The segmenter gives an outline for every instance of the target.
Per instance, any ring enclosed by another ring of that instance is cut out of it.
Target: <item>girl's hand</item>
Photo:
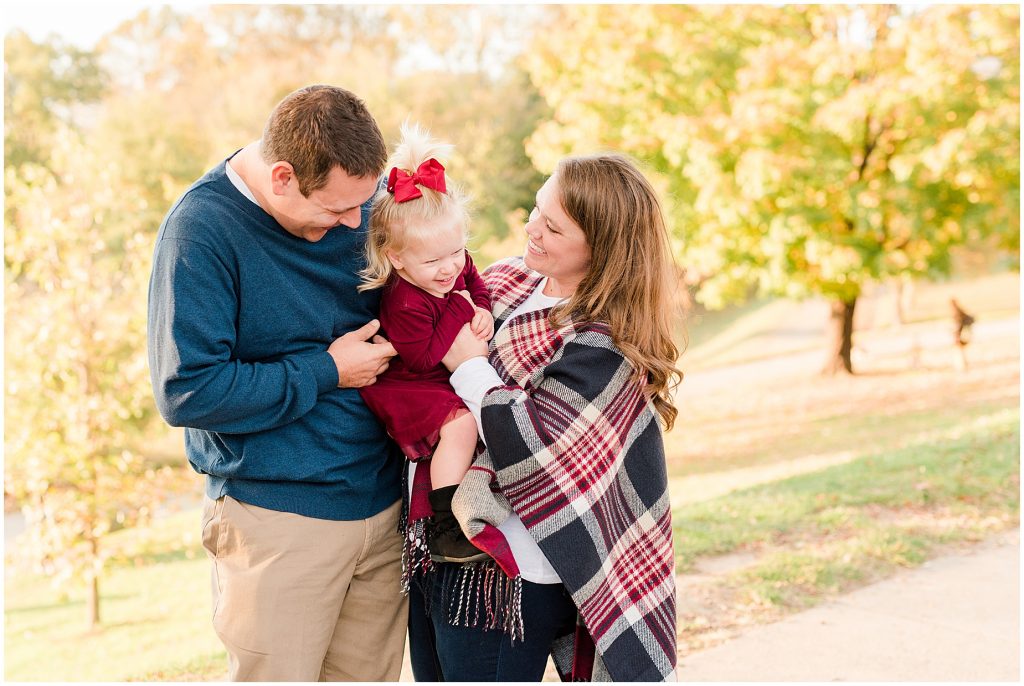
[[[442,358],[442,362],[449,371],[453,371],[466,361],[474,357],[487,357],[487,344],[475,335],[469,324],[465,324],[456,337],[446,355]]]
[[[478,307],[476,307],[475,315],[470,323],[470,327],[474,334],[482,341],[488,341],[494,335],[494,321],[492,315],[488,310]]]
[[[468,303],[476,309],[476,304],[474,303],[468,290],[457,290],[459,291],[452,291],[464,297]]]

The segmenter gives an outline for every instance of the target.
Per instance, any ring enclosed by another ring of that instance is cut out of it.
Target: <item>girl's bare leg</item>
[[[439,443],[430,461],[431,489],[459,484],[469,468],[474,455],[478,437],[476,421],[471,413],[467,412],[445,424],[441,429]]]

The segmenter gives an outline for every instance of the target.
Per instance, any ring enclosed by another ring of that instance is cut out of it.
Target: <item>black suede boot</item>
[[[432,526],[429,538],[429,550],[434,561],[459,563],[481,561],[489,559],[487,554],[474,546],[464,534],[451,509],[452,498],[458,485],[452,485],[433,490],[429,494],[428,498],[434,513]]]

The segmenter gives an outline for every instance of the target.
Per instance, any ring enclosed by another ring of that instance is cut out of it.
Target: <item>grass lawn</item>
[[[849,463],[732,493],[718,498],[677,508],[673,516],[679,566],[684,570],[698,557],[732,552],[741,547],[776,545],[786,547],[795,540],[849,539],[861,531],[874,532],[882,526],[898,531],[915,531],[914,525],[903,525],[897,513],[904,512],[909,518],[924,512],[941,512],[944,518],[965,517],[964,523],[985,521],[986,517],[1007,515],[1015,519],[1019,510],[1019,414],[1016,409],[1005,409],[951,428],[943,436],[895,450],[866,450],[863,455]],[[939,532],[954,537],[958,532]]]
[[[1019,408],[1013,406],[978,416],[966,411],[960,421],[915,443],[891,449],[866,449],[851,462],[675,508],[674,517],[677,569],[685,575],[704,560],[740,560],[710,582],[687,586],[680,595],[680,654],[713,646],[744,625],[769,622],[921,563],[950,546],[981,540],[996,532],[1019,526],[1020,442]]]
[[[713,646],[750,624],[769,622],[920,563],[951,547],[974,541],[1019,525],[1019,335],[1013,310],[1019,279],[1003,275],[967,284],[948,284],[940,295],[922,288],[915,335],[949,335],[942,315],[953,293],[994,327],[990,335],[976,337],[969,350],[970,368],[965,372],[954,369],[950,348],[925,349],[916,361],[904,351],[863,359],[855,376],[820,377],[816,350],[804,355],[713,369],[696,365],[679,390],[680,419],[665,440],[673,489],[678,571],[682,573],[679,606],[680,654]],[[697,347],[743,345],[762,336],[762,319],[741,319]],[[871,332],[872,343],[909,334],[885,328]]]
[[[810,371],[772,366],[773,361],[692,372],[684,383],[677,426],[666,438],[670,475],[676,484],[708,475],[729,483],[722,496],[682,501],[674,510],[678,570],[685,577],[699,564],[726,556],[743,557],[743,563],[715,573],[707,589],[680,591],[681,651],[707,644],[726,627],[770,619],[924,561],[943,547],[1014,526],[1019,522],[1019,337],[1007,335],[971,343],[971,370],[961,374],[950,367],[948,356],[924,357],[919,368],[902,368],[889,359],[865,363],[857,376],[823,379]],[[107,537],[112,556],[101,584],[101,628],[87,629],[84,590],[57,591],[44,579],[8,562],[5,566],[5,679],[13,681],[177,681],[222,680],[226,675],[226,655],[211,626],[209,563],[199,541],[199,511],[195,508],[156,520],[148,529],[122,531]],[[694,347],[722,345],[738,350],[763,337],[776,305],[758,302],[715,323],[710,316]],[[766,483],[745,479],[748,472],[818,456],[823,458],[813,470]],[[1007,281],[1001,277],[987,280],[978,298]],[[160,449],[171,454],[179,449],[174,436]],[[940,313],[946,294],[932,298],[933,309]]]
[[[908,360],[889,357],[866,361],[855,376],[823,377],[805,360],[774,361],[688,374],[676,395],[680,413],[675,428],[665,437],[670,476],[679,477],[789,461],[809,456],[862,450],[871,446],[894,447],[969,418],[984,416],[1002,408],[1019,407],[1019,336],[1000,335],[976,340],[969,349],[971,365],[966,373],[953,368],[950,349],[927,350],[916,369],[907,365]]]
[[[848,463],[677,508],[674,515],[679,572],[686,572],[700,558],[739,551],[756,552],[754,563],[721,578],[719,596],[730,608],[716,612],[716,621],[741,613],[762,619],[797,609],[927,559],[938,545],[979,537],[1016,524],[1019,514],[1019,414],[1016,408],[1002,408],[981,415],[971,410],[934,437],[898,449],[868,449]],[[210,626],[209,566],[197,540],[198,512],[190,510],[160,521],[147,538],[130,530],[111,537],[118,552],[103,583],[103,628],[91,633],[85,627],[84,595],[79,592],[59,601],[46,581],[33,575],[8,575],[6,587],[5,678],[18,681],[129,680],[162,681],[221,680],[225,674],[225,655]],[[683,614],[680,629],[692,646],[716,623]]]
[[[151,673],[173,673],[173,680],[187,679],[190,673],[217,678],[225,673],[224,651],[211,626],[209,561],[198,543],[199,512],[190,510],[159,521],[146,541],[136,540],[139,532],[127,531],[110,536],[110,544],[120,550],[119,557],[111,562],[101,584],[101,627],[91,632],[87,626],[84,589],[73,589],[63,598],[42,577],[16,572],[8,564],[5,579],[5,680],[18,681],[119,681],[144,678]]]

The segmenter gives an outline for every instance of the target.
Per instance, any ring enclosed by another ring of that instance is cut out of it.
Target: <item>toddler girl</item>
[[[432,558],[456,563],[488,558],[467,540],[451,512],[451,497],[471,464],[477,443],[477,423],[449,383],[450,372],[440,363],[461,328],[468,323],[479,338],[487,341],[494,333],[488,293],[466,249],[469,218],[465,196],[446,182],[443,166],[436,160],[452,147],[435,142],[417,126],[402,126],[402,140],[389,161],[390,172],[386,189],[378,192],[371,212],[367,251],[367,267],[361,273],[361,290],[383,287],[379,317],[382,333],[390,340],[398,354],[374,384],[358,389],[369,408],[381,419],[408,459],[414,462],[429,458],[430,505],[435,513],[429,547]]]

